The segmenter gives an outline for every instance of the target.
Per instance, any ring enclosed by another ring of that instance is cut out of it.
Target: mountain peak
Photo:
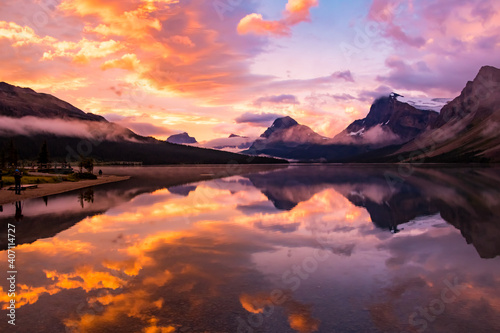
[[[496,90],[500,84],[500,69],[490,66],[483,66],[480,70],[473,82],[474,86],[478,86],[478,90],[484,90],[481,92],[488,94],[492,94],[490,93]]]
[[[275,120],[272,126],[272,127],[276,127],[282,129],[289,128],[298,125],[298,122],[296,121],[292,118],[288,116],[280,118],[279,118]]]
[[[484,92],[488,93],[496,89],[500,82],[500,69],[496,68],[492,66],[483,66],[473,81],[468,83],[468,85],[476,86],[474,90],[482,90],[483,94]],[[466,89],[467,91],[467,86]]]
[[[442,109],[439,117],[433,127],[438,128],[443,126],[450,122],[460,121],[467,116],[472,115],[476,121],[484,120],[492,112],[498,110],[497,105],[497,95],[500,88],[500,69],[490,66],[483,66],[473,81],[469,81],[459,96],[445,106]]]
[[[269,138],[273,133],[279,130],[285,130],[293,127],[299,125],[299,123],[292,118],[288,116],[280,118],[279,118],[275,120],[271,127],[268,128],[261,136],[261,137],[265,138]]]
[[[414,138],[426,130],[438,117],[438,113],[430,110],[420,110],[407,103],[398,100],[397,97],[404,97],[396,93],[391,93],[390,95],[381,97],[374,101],[366,118],[357,120],[350,125],[343,132],[336,136],[336,140],[340,142],[347,143],[352,142],[363,143],[363,142],[372,144],[377,143],[385,144],[390,143],[407,142]]]
[[[492,74],[492,73],[496,75],[500,74],[500,69],[497,68],[492,66],[483,66],[480,70],[478,74],[478,76],[483,76],[487,75]]]

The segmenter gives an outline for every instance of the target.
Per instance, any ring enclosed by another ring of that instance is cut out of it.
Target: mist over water
[[[102,168],[105,174],[132,175],[129,181],[22,202],[22,218],[14,205],[4,205],[0,217],[0,225],[16,224],[19,290],[16,332],[380,332],[494,332],[500,330],[500,294],[498,287],[500,272],[500,170],[491,168],[477,169],[417,169],[411,174],[402,174],[400,169],[327,166],[246,166],[230,168],[224,166],[192,167]],[[5,227],[1,232],[0,246],[4,254],[7,246]],[[6,331],[11,328],[2,319],[0,329]],[[2,281],[2,296],[8,286]],[[4,310],[6,305],[3,297],[0,302]]]

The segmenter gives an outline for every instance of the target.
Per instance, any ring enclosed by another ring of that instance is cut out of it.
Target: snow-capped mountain
[[[407,142],[413,139],[428,129],[433,122],[437,119],[439,114],[435,111],[418,109],[407,103],[398,100],[403,97],[394,93],[387,97],[382,97],[376,100],[372,106],[366,118],[357,120],[350,125],[342,132],[334,138],[335,143],[352,144],[370,144],[376,146],[383,146],[391,144],[399,144]]]
[[[500,162],[500,139],[498,135],[500,131],[500,69],[486,65],[479,72],[475,79],[467,83],[460,96],[443,107],[439,116],[432,125],[432,129],[401,148],[395,154],[407,156],[408,160],[415,159],[433,162]]]

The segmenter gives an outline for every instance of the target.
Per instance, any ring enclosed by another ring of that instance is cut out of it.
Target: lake
[[[7,276],[8,223],[16,227],[16,327],[7,324],[9,282],[2,278],[0,332],[163,332],[454,332],[500,332],[500,170],[492,168],[415,168],[344,166],[232,166],[124,168],[102,168],[105,174],[132,175],[128,181],[3,206],[0,215],[2,276]]]

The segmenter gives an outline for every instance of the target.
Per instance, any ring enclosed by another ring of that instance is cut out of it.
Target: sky
[[[130,128],[140,134],[165,139],[172,134],[187,132],[201,141],[235,135],[258,136],[279,116],[290,116],[323,135],[333,137],[353,121],[366,115],[374,98],[393,91],[415,98],[452,98],[458,96],[468,80],[472,80],[483,65],[500,66],[500,2],[495,0],[355,0],[349,1],[329,0],[1,0],[0,5],[0,81],[55,95],[85,111],[103,115],[109,120]]]

